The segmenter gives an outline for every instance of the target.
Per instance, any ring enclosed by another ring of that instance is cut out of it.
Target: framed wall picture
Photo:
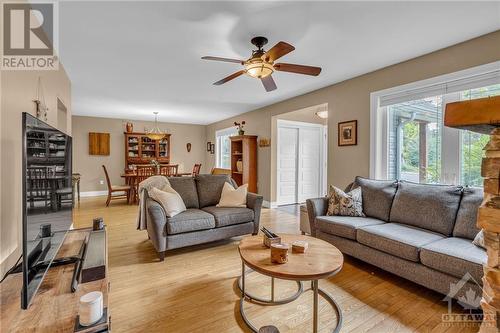
[[[215,153],[215,144],[212,143],[210,149],[210,153],[213,154]]]
[[[338,146],[346,146],[357,145],[357,120],[352,120],[350,121],[342,122],[338,123]]]
[[[207,151],[210,152],[211,150],[211,142],[207,142]]]

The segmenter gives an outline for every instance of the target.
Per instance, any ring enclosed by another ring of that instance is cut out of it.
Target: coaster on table
[[[292,243],[292,253],[305,253],[308,247],[308,241],[298,240]]]

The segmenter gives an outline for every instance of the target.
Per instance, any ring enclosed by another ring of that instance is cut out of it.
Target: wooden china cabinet
[[[244,184],[248,184],[248,192],[258,193],[257,186],[257,136],[249,135],[230,136],[231,144],[231,176],[239,186]]]
[[[147,137],[146,133],[130,132],[124,132],[125,138],[125,167],[128,171],[130,165],[134,165],[149,164],[153,159],[158,161],[161,164],[170,164],[170,145],[171,134],[166,134],[164,138],[160,140],[153,140]]]

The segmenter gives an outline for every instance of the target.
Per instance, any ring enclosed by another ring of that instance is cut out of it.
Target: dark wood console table
[[[107,276],[103,279],[86,283],[79,283],[77,292],[71,293],[71,284],[74,265],[66,265],[54,267],[49,269],[38,291],[34,297],[31,304],[27,310],[22,310],[20,303],[20,294],[22,286],[22,273],[13,274],[9,276],[0,284],[1,304],[1,332],[74,332],[76,319],[78,312],[79,297],[92,291],[102,291],[104,298],[104,307],[108,308],[106,322],[94,328],[86,330],[85,332],[100,332],[110,330],[111,321],[108,303],[109,283]],[[69,230],[56,258],[77,255],[82,244],[91,231],[91,228]],[[106,254],[106,271],[108,271],[107,260]]]

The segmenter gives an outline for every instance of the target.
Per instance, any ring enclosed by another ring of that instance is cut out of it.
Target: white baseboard
[[[88,191],[84,192],[81,192],[81,197],[92,197],[103,196],[107,196],[108,192],[109,191]],[[124,192],[114,192],[114,194],[119,195],[123,195],[126,193]]]

